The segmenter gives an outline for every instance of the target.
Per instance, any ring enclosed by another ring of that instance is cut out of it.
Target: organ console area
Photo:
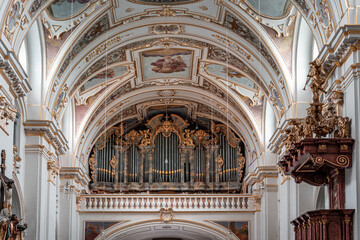
[[[194,191],[198,192],[240,190],[245,164],[244,145],[240,138],[236,136],[234,132],[225,125],[209,121],[208,127],[204,126],[200,127],[183,119],[175,114],[158,114],[145,123],[139,125],[133,129],[124,130],[124,125],[120,123],[98,138],[94,145],[89,161],[90,187],[95,192],[130,192],[151,191],[155,192],[164,191]]]

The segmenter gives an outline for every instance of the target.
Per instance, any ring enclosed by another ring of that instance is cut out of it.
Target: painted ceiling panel
[[[80,13],[83,9],[87,7],[89,2],[91,2],[91,0],[55,0],[47,9],[47,10],[53,18],[62,19],[71,17]]]
[[[247,0],[259,14],[268,16],[273,17],[281,17],[287,14],[288,11],[290,6],[290,0],[270,0],[272,1],[266,0]]]

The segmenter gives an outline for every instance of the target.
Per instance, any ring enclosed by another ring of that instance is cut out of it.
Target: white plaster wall
[[[348,116],[351,120],[351,136],[355,139],[355,143],[353,147],[353,155],[352,168],[346,170],[346,180],[345,178],[346,189],[345,187],[346,201],[345,208],[350,209],[356,209],[354,217],[354,239],[359,239],[360,235],[359,228],[360,230],[360,215],[358,211],[360,204],[360,188],[359,184],[360,180],[360,166],[359,162],[358,162],[360,158],[359,153],[360,145],[359,141],[360,137],[360,117],[359,113],[360,107],[360,103],[359,96],[360,92],[359,79],[355,78],[349,86],[345,89],[344,93],[344,106],[343,110],[344,116]],[[356,56],[354,60],[359,62],[358,56]]]

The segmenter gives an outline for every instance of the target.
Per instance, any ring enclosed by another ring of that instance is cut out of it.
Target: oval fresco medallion
[[[128,0],[128,1],[139,4],[152,5],[171,5],[188,4],[198,2],[203,0]]]

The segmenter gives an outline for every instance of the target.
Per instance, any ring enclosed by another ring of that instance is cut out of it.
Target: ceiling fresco
[[[291,1],[289,0],[277,0],[267,1],[251,0],[247,0],[247,2],[251,4],[251,5],[259,14],[264,15],[271,17],[281,17],[289,13],[289,10],[291,6]]]
[[[94,0],[55,0],[47,9],[48,13],[54,18],[57,19],[63,19],[70,18],[75,15],[78,15],[81,11],[87,7],[88,3],[89,3]]]
[[[141,62],[143,81],[154,79],[174,77],[178,78],[189,79],[191,75],[191,69],[193,57],[193,50],[177,49],[172,48],[168,49],[160,49],[152,50],[141,52]]]
[[[109,20],[106,14],[101,19],[97,21],[94,25],[81,36],[76,44],[74,44],[70,51],[65,58],[65,59],[59,71],[58,76],[61,77],[63,73],[72,60],[74,58],[89,44],[95,39],[106,31],[110,28],[109,24]]]
[[[205,71],[209,74],[218,78],[228,81],[245,88],[250,89],[254,91],[258,91],[258,89],[255,83],[247,77],[241,73],[226,66],[218,64],[209,64],[205,66]]]
[[[231,30],[237,34],[242,37],[247,41],[254,47],[260,51],[262,55],[269,63],[272,67],[278,76],[280,73],[280,71],[275,61],[271,55],[270,51],[267,48],[263,42],[260,36],[255,34],[254,32],[239,19],[229,12],[226,12],[224,27],[225,27]]]
[[[80,94],[83,94],[97,87],[115,79],[119,78],[128,72],[128,67],[126,66],[113,66],[115,67],[110,67],[91,78],[82,85],[80,89]]]

